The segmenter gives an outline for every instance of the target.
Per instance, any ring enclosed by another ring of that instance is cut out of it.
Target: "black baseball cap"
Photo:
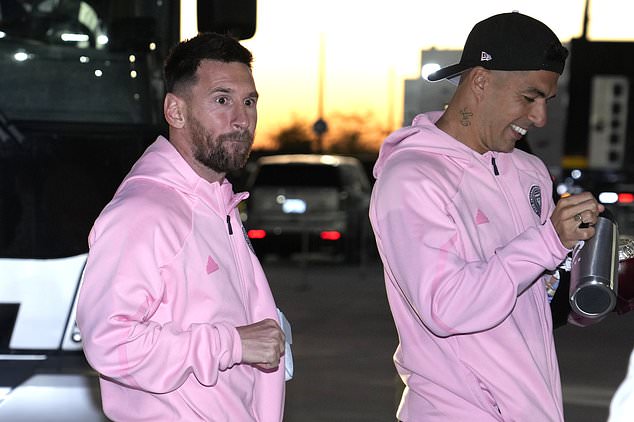
[[[459,63],[438,70],[428,76],[428,80],[433,81],[444,79],[453,79],[466,70],[476,66],[481,66],[487,69],[509,71],[549,70],[561,74],[563,71],[568,52],[551,29],[543,23],[533,18],[517,12],[511,12],[492,16],[476,24],[468,35]]]

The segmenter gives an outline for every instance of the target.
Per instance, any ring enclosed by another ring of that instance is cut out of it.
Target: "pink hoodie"
[[[198,176],[165,138],[159,137],[137,162],[97,220],[89,236],[90,250],[78,304],[77,319],[83,337],[85,353],[89,362],[101,375],[102,402],[106,415],[115,421],[239,421],[278,422],[282,420],[284,395],[284,360],[276,371],[268,373],[240,363],[242,356],[241,342],[236,327],[271,318],[277,320],[275,303],[261,266],[249,247],[236,206],[247,194],[235,195],[229,182],[211,184]]]
[[[519,149],[507,154],[494,152],[479,154],[438,129],[434,123],[442,113],[429,113],[415,118],[412,126],[397,131],[385,140],[373,172],[377,179],[372,196],[370,217],[383,263],[388,297],[400,340],[394,359],[406,387],[397,417],[404,421],[563,421],[561,388],[552,332],[552,324],[543,273],[556,268],[569,252],[560,242],[549,218],[553,210],[552,182],[543,162]]]

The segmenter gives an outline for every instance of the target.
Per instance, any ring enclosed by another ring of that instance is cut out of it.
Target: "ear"
[[[181,98],[172,93],[167,93],[164,100],[164,116],[169,126],[176,128],[183,128],[185,124],[186,117],[185,110],[186,110],[185,103]]]
[[[482,67],[479,66],[472,69],[469,73],[469,77],[470,87],[473,93],[478,100],[481,100],[488,85],[490,81],[491,73],[490,71]]]

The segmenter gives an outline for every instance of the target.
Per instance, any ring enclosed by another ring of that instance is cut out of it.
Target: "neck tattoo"
[[[461,125],[466,127],[471,125],[471,118],[474,114],[465,108],[461,110],[460,111],[461,117],[460,121]]]

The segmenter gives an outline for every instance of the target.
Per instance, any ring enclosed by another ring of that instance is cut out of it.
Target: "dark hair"
[[[235,39],[229,36],[215,33],[201,33],[194,37],[181,42],[171,49],[164,66],[164,81],[167,92],[173,92],[177,85],[196,83],[196,72],[202,60],[214,60],[227,63],[234,62],[243,63],[250,68],[253,60],[252,54]]]

